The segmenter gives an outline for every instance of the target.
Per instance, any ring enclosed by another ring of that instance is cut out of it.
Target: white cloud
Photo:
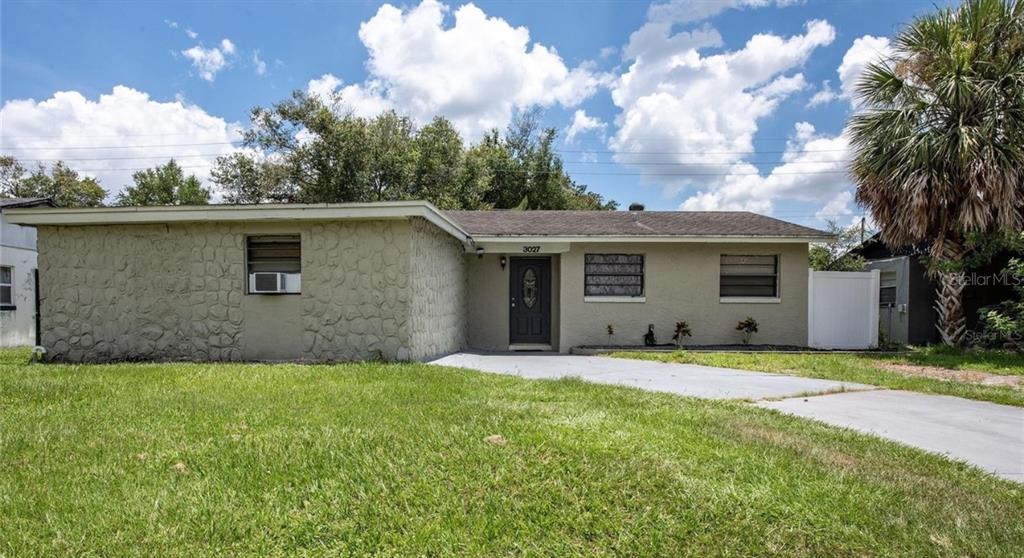
[[[267,75],[267,65],[265,61],[260,58],[259,54],[259,50],[255,50],[252,55],[252,60],[256,74],[260,76],[264,76]]]
[[[839,100],[847,100],[853,108],[857,108],[856,91],[857,84],[866,67],[869,63],[882,61],[893,54],[889,38],[866,35],[856,39],[844,55],[841,63],[837,70],[839,78],[839,90],[834,90],[828,80],[824,81],[821,88],[811,99],[807,106],[809,108]]]
[[[612,87],[612,101],[623,110],[616,120],[619,129],[609,142],[616,161],[637,168],[648,181],[663,185],[669,193],[699,184],[707,189],[684,204],[688,209],[743,205],[762,210],[771,206],[763,200],[742,201],[729,193],[756,179],[757,167],[744,161],[753,150],[753,141],[760,120],[772,114],[782,100],[807,87],[804,76],[796,71],[817,48],[831,43],[836,35],[833,27],[825,21],[809,21],[803,34],[785,38],[770,34],[753,35],[741,49],[704,56],[700,49],[720,45],[720,38],[714,28],[704,27],[672,34],[673,25],[647,25],[632,36],[625,54],[632,64]],[[653,152],[660,155],[636,155]]]
[[[652,21],[670,20],[677,23],[700,21],[711,17],[727,9],[734,8],[757,8],[766,7],[771,5],[784,6],[800,3],[802,0],[671,0],[671,1],[659,4],[652,4],[648,11],[648,19]]]
[[[841,96],[852,104],[856,106],[856,87],[862,73],[869,63],[880,61],[892,55],[892,49],[888,38],[866,35],[854,40],[853,44],[845,54],[837,71],[840,81]]]
[[[566,132],[566,141],[572,143],[578,135],[597,130],[604,130],[607,124],[596,117],[587,115],[585,110],[581,109],[577,109],[574,114],[572,121]]]
[[[807,108],[811,108],[832,102],[841,96],[832,88],[829,80],[824,80],[820,89],[816,91],[806,106]]]
[[[175,21],[167,19],[164,19],[164,23],[170,28],[173,29],[177,29],[180,25]]]
[[[209,166],[218,155],[229,153],[236,149],[230,142],[240,139],[241,126],[209,114],[199,107],[179,100],[164,102],[154,100],[146,93],[120,85],[94,101],[75,91],[62,91],[43,101],[27,99],[7,101],[0,110],[0,119],[3,123],[0,141],[4,146],[29,149],[12,149],[3,151],[24,161],[25,165],[34,168],[36,161],[50,164],[53,159],[64,159],[69,166],[97,179],[113,195],[131,182],[132,169],[163,164],[172,156],[189,172],[204,180],[209,176]]]
[[[813,125],[806,122],[800,122],[795,125],[793,138],[787,145],[781,164],[776,166],[766,175],[760,174],[758,168],[753,164],[741,161],[734,163],[729,170],[729,175],[717,181],[710,181],[709,187],[684,201],[679,208],[690,210],[744,210],[771,213],[776,200],[782,198],[801,201],[832,202],[839,193],[850,188],[851,184],[846,172],[849,158],[848,141],[845,135],[832,136],[818,135]]]
[[[193,67],[201,78],[207,81],[214,81],[216,74],[228,66],[228,58],[236,53],[236,47],[228,38],[221,40],[220,46],[207,49],[199,45],[194,46],[180,52],[192,62]]]
[[[437,115],[447,116],[462,133],[474,138],[492,127],[505,127],[515,111],[537,106],[561,105],[572,108],[594,93],[606,80],[589,62],[570,69],[554,49],[530,41],[529,31],[524,27],[514,27],[501,18],[490,17],[472,3],[454,9],[454,23],[446,28],[444,20],[449,8],[435,0],[425,0],[417,6],[406,10],[385,3],[371,19],[360,25],[359,36],[370,54],[366,64],[369,76],[365,83],[350,85],[339,91],[343,104],[358,114],[370,114],[382,107],[395,107],[419,121],[425,121]]]
[[[850,206],[854,199],[853,193],[848,190],[839,193],[827,203],[815,214],[815,218],[821,221],[838,221],[840,217],[851,215],[853,213]]]
[[[194,40],[194,39],[198,38],[199,34],[191,29],[187,27],[184,31],[185,33],[189,38]]]

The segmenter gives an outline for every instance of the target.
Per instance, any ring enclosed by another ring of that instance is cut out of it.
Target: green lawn
[[[955,396],[1016,406],[1024,406],[1024,386],[996,386],[945,380],[919,376],[909,376],[885,368],[886,364],[928,366],[953,370],[971,370],[1000,375],[1024,375],[1024,356],[1004,351],[978,350],[959,350],[944,348],[923,348],[897,355],[881,355],[869,353],[791,353],[747,352],[693,352],[684,350],[666,353],[618,352],[609,356],[723,367],[790,374],[799,376],[856,382],[896,389]]]
[[[369,364],[329,366],[225,364],[24,365],[25,352],[0,352],[0,556],[416,555],[606,555],[1009,556],[1024,547],[1024,487],[924,452],[738,403],[705,401],[572,381],[538,381],[412,364]]]

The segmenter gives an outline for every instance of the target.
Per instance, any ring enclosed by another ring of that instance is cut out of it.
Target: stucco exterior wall
[[[33,271],[37,268],[36,233],[35,228],[16,225],[8,222],[4,214],[0,212],[0,265],[12,267],[12,293],[15,309],[0,310],[0,347],[6,347],[35,344],[35,300]]]
[[[9,246],[4,243],[0,247],[0,265],[12,267],[12,293],[14,309],[0,309],[0,347],[9,347],[35,344],[35,321],[34,317],[35,303],[33,272],[37,265],[37,253],[33,250]]]
[[[427,222],[416,219],[325,222],[39,227],[43,343],[53,360],[94,361],[129,359],[240,360],[298,360],[331,361],[375,359],[400,360],[423,358],[463,348],[465,336],[464,252],[459,243]],[[302,282],[301,295],[246,295],[245,237],[260,234],[300,234],[302,246]]]
[[[243,315],[241,307],[244,275],[242,235],[239,226],[195,225],[189,226],[139,225],[131,226],[106,226],[42,227],[38,230],[42,334],[42,342],[52,360],[93,361],[124,359],[172,359],[237,360],[242,358],[241,342]]]
[[[561,256],[561,341],[559,349],[564,352],[574,346],[608,344],[606,326],[611,323],[615,329],[614,344],[640,344],[649,324],[654,324],[658,343],[670,343],[676,321],[687,320],[694,334],[685,343],[696,344],[740,343],[740,334],[734,329],[738,321],[750,315],[760,323],[760,331],[751,339],[754,344],[807,345],[807,244],[720,244],[706,243],[652,244],[576,244]],[[645,302],[585,302],[583,294],[583,261],[585,253],[641,253],[645,255]],[[747,255],[779,254],[780,298],[778,303],[721,302],[719,296],[720,256],[724,254]]]
[[[409,350],[410,256],[410,229],[406,221],[355,221],[331,223],[312,226],[303,237],[302,312],[304,326],[302,354],[313,360],[362,360],[380,358],[391,360],[405,360],[412,357]]]
[[[460,243],[452,237],[422,219],[413,219],[410,224],[411,260],[411,302],[409,323],[410,345],[410,358],[423,359],[459,351],[466,344],[466,296],[465,251]]]

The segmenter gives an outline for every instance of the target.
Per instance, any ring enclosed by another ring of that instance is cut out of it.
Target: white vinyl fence
[[[864,349],[878,347],[879,302],[879,271],[859,272],[831,272],[810,270],[808,281],[808,346],[816,348],[839,349]]]

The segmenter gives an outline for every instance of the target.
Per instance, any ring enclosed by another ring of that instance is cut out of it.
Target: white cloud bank
[[[207,49],[201,45],[197,45],[182,51],[180,53],[190,60],[194,69],[202,79],[212,82],[220,71],[227,67],[229,63],[229,58],[234,56],[236,48],[232,41],[225,37],[218,46]]]
[[[381,108],[393,107],[421,122],[440,114],[448,117],[461,132],[470,138],[477,137],[490,128],[506,126],[516,110],[557,105],[574,107],[593,94],[605,79],[588,62],[570,69],[554,49],[531,41],[526,27],[514,27],[501,18],[490,17],[472,3],[454,9],[454,22],[449,28],[443,23],[449,8],[436,0],[425,0],[417,6],[404,10],[385,3],[371,19],[360,25],[359,36],[370,54],[366,65],[369,75],[366,82],[344,86],[339,78],[328,74],[310,82],[308,91],[319,94],[337,93],[341,107],[361,115],[375,115]]]
[[[19,158],[30,168],[35,166],[35,159],[48,165],[55,159],[62,159],[86,175],[96,177],[111,194],[115,194],[131,181],[132,168],[153,166],[164,163],[172,156],[189,172],[204,180],[208,177],[210,165],[217,156],[234,151],[235,147],[227,143],[240,138],[240,126],[209,114],[199,107],[179,100],[164,102],[154,100],[146,93],[120,85],[93,101],[75,91],[62,91],[43,101],[29,99],[8,101],[0,110],[0,120],[3,124],[0,142],[6,147],[30,149],[2,149],[4,153]]]

